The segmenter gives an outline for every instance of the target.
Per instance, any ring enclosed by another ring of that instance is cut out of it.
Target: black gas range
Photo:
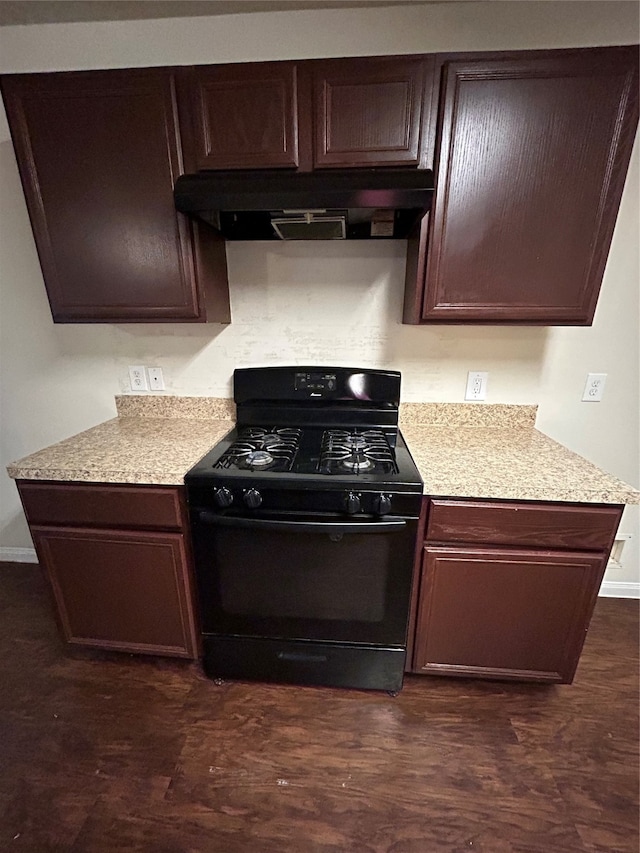
[[[279,367],[235,370],[234,391],[239,424],[185,476],[190,510],[206,673],[213,677],[398,690],[402,684],[412,570],[423,483],[397,426],[401,376],[397,372],[325,367]]]

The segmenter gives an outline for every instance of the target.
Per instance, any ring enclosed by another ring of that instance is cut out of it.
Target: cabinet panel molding
[[[602,554],[488,548],[437,547],[429,545],[424,550],[421,587],[413,662],[413,672],[438,674],[570,683],[574,675],[607,560]]]
[[[199,66],[194,69],[191,79],[195,137],[195,159],[197,169],[220,169],[295,168],[299,165],[298,144],[298,117],[297,64],[290,62],[268,62],[214,66]]]
[[[50,582],[56,604],[58,617],[66,640],[71,643],[108,649],[192,658],[198,654],[193,609],[190,599],[187,555],[183,534],[168,533],[52,527],[33,525],[31,530],[38,555]]]
[[[422,146],[426,139],[430,117],[433,56],[409,57],[372,57],[324,61],[316,64],[313,73],[315,129],[315,147],[314,164],[316,168],[421,165]]]

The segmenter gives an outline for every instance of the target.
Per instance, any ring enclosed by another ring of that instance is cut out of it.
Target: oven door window
[[[403,528],[386,533],[360,532],[339,532],[334,524],[329,532],[306,532],[225,527],[198,527],[194,533],[201,614],[204,633],[262,637],[394,645],[405,644],[416,528],[417,523],[410,519]]]

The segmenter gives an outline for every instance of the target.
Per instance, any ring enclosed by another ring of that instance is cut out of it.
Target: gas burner
[[[233,443],[215,464],[214,468],[230,469],[235,468],[246,470],[265,471],[286,471],[290,470],[297,452],[301,435],[301,430],[292,428],[266,428],[249,426],[242,429]]]
[[[357,474],[378,471],[385,473],[395,473],[397,469],[394,454],[383,432],[377,429],[361,430],[328,429],[323,434],[319,469],[321,473],[328,474],[350,473]]]
[[[256,469],[265,469],[270,467],[275,461],[274,456],[266,450],[253,450],[241,461],[248,467]]]
[[[353,435],[346,438],[344,442],[346,446],[355,451],[362,450],[366,450],[368,446],[367,438],[363,435]]]
[[[358,450],[367,448],[371,445],[382,443],[387,444],[384,434],[379,430],[373,429],[363,430],[328,429],[322,438],[329,444],[347,447],[351,449]]]
[[[263,447],[269,449],[274,447],[278,447],[282,446],[286,443],[284,438],[280,435],[274,433],[270,433],[263,436],[261,440]]]
[[[375,462],[364,453],[356,452],[339,460],[339,464],[345,469],[355,473],[365,472],[375,467]]]

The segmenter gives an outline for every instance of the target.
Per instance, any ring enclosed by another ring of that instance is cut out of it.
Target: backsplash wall
[[[539,394],[539,381],[547,330],[542,328],[517,329],[494,326],[490,331],[467,326],[413,327],[401,324],[406,246],[404,241],[359,242],[266,243],[235,243],[228,247],[233,322],[229,326],[113,327],[110,334],[121,391],[129,392],[128,364],[139,363],[163,368],[168,393],[231,396],[231,375],[235,367],[265,364],[327,364],[383,367],[402,371],[402,399],[412,401],[462,401],[468,369],[490,371],[489,401],[535,403]],[[512,363],[505,372],[505,359]]]

